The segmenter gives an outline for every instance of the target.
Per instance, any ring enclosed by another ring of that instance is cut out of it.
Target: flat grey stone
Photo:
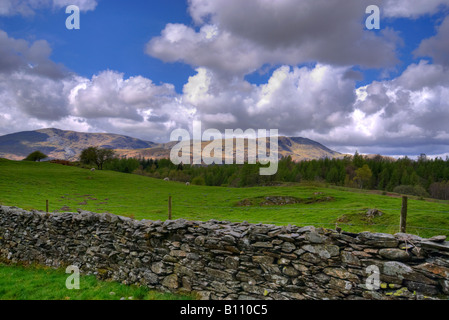
[[[438,236],[435,236],[428,239],[426,240],[429,241],[438,243],[442,243],[445,242],[445,241],[447,237],[448,236],[442,235]]]
[[[405,251],[405,250],[391,248],[387,248],[385,249],[381,249],[379,250],[379,254],[383,257],[387,259],[401,261],[406,261],[410,259],[411,258],[410,254]]]
[[[447,242],[438,243],[429,241],[422,241],[421,244],[422,247],[425,248],[439,250],[445,251],[449,251],[449,242],[445,241]]]

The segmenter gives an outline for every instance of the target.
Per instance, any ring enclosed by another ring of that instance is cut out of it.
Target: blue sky
[[[186,1],[102,0],[0,0],[0,134],[51,127],[81,131],[118,133],[153,141],[168,141],[171,130],[191,127],[193,120],[200,120],[205,128],[279,129],[282,135],[312,138],[340,152],[382,153],[390,155],[449,154],[449,86],[448,72],[449,36],[448,0],[363,0],[331,1],[285,0],[281,1],[195,0]],[[381,30],[367,30],[363,23],[368,16],[364,9],[370,4],[377,4],[381,10]],[[65,6],[76,3],[81,9],[81,30],[67,30]]]
[[[165,63],[144,53],[144,46],[152,38],[158,36],[167,23],[182,23],[196,28],[189,14],[187,2],[177,0],[155,1],[131,0],[109,0],[99,2],[95,10],[81,13],[82,29],[74,31],[65,29],[65,20],[70,15],[65,13],[65,7],[51,10],[47,8],[36,10],[35,15],[31,17],[20,16],[4,17],[0,20],[0,27],[12,37],[30,40],[41,39],[47,40],[53,49],[52,60],[63,64],[71,70],[82,76],[90,77],[103,70],[109,69],[123,72],[127,76],[141,75],[152,79],[156,82],[167,82],[175,84],[176,90],[180,92],[188,77],[195,75],[195,69],[185,63]],[[382,19],[382,28],[392,28],[400,32],[405,45],[399,50],[401,61],[393,75],[397,75],[410,64],[420,60],[413,57],[412,51],[418,47],[421,41],[436,34],[435,24],[444,17],[443,11],[433,15],[428,15],[414,19]],[[258,70],[245,77],[252,83],[260,84],[269,80],[270,72],[277,66],[264,66],[268,69],[262,73]],[[382,78],[382,69],[364,69],[354,67],[364,73],[365,79],[357,84],[361,86]],[[362,19],[369,16],[361,14]]]
[[[177,0],[158,1],[120,0],[108,0],[99,3],[94,11],[82,12],[80,16],[81,20],[81,30],[68,30],[65,26],[65,21],[69,15],[65,13],[65,7],[56,9],[43,8],[36,11],[35,16],[27,17],[18,15],[0,18],[0,28],[13,37],[32,41],[36,39],[46,39],[53,49],[52,58],[55,62],[63,63],[66,67],[80,75],[90,77],[103,70],[109,69],[124,72],[125,76],[142,75],[159,81],[175,83],[181,90],[186,78],[196,72],[189,66],[182,64],[166,64],[158,59],[150,57],[144,53],[144,45],[153,37],[158,36],[160,32],[168,22],[173,21],[190,24],[191,20],[187,12],[187,3]]]

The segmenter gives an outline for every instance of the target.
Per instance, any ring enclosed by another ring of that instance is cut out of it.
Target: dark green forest
[[[244,164],[199,166],[187,165],[175,165],[169,159],[152,160],[154,159],[115,158],[105,164],[103,168],[128,173],[133,173],[163,179],[168,178],[174,181],[187,182],[198,185],[240,187],[271,185],[288,182],[316,181],[346,187],[377,190],[447,200],[449,199],[449,157],[444,160],[440,158],[430,159],[422,154],[416,161],[406,157],[395,160],[380,156],[366,157],[357,153],[353,156],[348,156],[338,159],[325,159],[295,162],[289,157],[280,159],[277,173],[272,176],[259,176],[259,164],[254,165]]]

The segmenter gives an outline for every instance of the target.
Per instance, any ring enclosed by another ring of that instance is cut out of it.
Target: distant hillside
[[[315,141],[309,139],[297,137],[279,137],[278,142],[278,148],[279,156],[291,156],[293,161],[299,161],[317,159],[328,157],[328,158],[343,157],[344,155],[330,149]],[[178,142],[170,142],[168,143],[160,144],[150,148],[130,150],[116,150],[117,154],[120,156],[148,158],[153,158],[158,159],[165,158],[169,158],[171,149]],[[247,156],[247,145],[246,142],[244,150],[239,150],[239,152],[243,152]],[[202,142],[202,149],[210,143],[211,142]],[[236,144],[234,141],[234,158],[236,151]],[[224,140],[222,143],[223,149],[225,145]],[[269,149],[269,145],[267,145],[267,152]],[[189,155],[192,159],[192,154]]]
[[[79,155],[83,149],[92,146],[97,146],[103,148],[115,149],[118,156],[131,157],[154,158],[154,159],[169,158],[171,149],[177,142],[171,142],[158,144],[149,141],[145,141],[130,137],[116,134],[102,133],[85,133],[51,128],[32,131],[21,132],[0,136],[0,157],[13,160],[21,160],[27,156],[31,152],[38,150],[48,155],[50,159],[61,159],[73,161],[77,160]],[[317,159],[327,157],[331,158],[344,156],[343,155],[330,149],[315,141],[309,139],[297,137],[279,137],[279,156],[291,156],[294,161]],[[202,142],[203,147],[211,142]]]
[[[51,128],[41,130],[21,132],[0,136],[0,157],[15,160],[21,160],[34,150],[39,150],[54,159],[76,160],[83,149],[92,146],[97,146],[102,148],[121,149],[129,149],[150,148],[156,145],[155,143],[141,140],[121,135],[105,133],[86,133],[71,131],[67,131]]]
[[[332,150],[317,142],[306,138],[296,137],[279,137],[279,154],[283,156],[291,156],[294,161],[310,160],[314,159],[318,159],[328,157],[328,158],[341,157],[344,155]]]

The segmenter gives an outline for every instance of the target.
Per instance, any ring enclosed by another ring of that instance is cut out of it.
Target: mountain
[[[50,159],[60,159],[73,161],[77,159],[82,150],[91,146],[97,146],[101,148],[105,148],[114,149],[118,156],[149,158],[169,158],[171,149],[177,142],[162,143],[158,144],[153,142],[141,140],[127,136],[105,133],[85,133],[51,128],[32,131],[21,132],[0,136],[0,157],[15,160],[21,160],[34,151],[38,150],[48,155]],[[279,146],[278,150],[280,156],[291,156],[294,161],[309,160],[327,157],[331,158],[338,157],[342,157],[343,155],[330,149],[315,141],[309,139],[298,137],[279,137],[278,142]],[[202,142],[203,148],[211,142]],[[247,144],[245,144],[245,150],[247,150]],[[237,148],[234,147],[234,154]]]
[[[316,159],[328,157],[328,158],[343,157],[344,155],[330,149],[315,141],[309,139],[298,137],[284,137],[282,136],[278,138],[278,150],[279,156],[291,156],[293,161],[299,161]],[[116,153],[120,156],[148,158],[169,158],[171,149],[178,142],[170,142],[168,143],[160,144],[150,148],[130,150],[116,150]],[[248,147],[246,142],[243,150],[238,150],[246,155],[247,155]],[[202,149],[211,142],[202,141]],[[236,144],[234,139],[233,143],[234,147],[233,153],[235,158],[236,148]],[[269,149],[269,140],[267,140],[267,152]],[[225,143],[223,140],[222,143],[224,149]],[[191,160],[193,157],[192,153],[190,153]]]
[[[102,148],[119,149],[131,149],[150,148],[156,145],[155,143],[121,135],[105,133],[86,133],[71,131],[67,131],[52,128],[33,131],[21,132],[0,136],[0,157],[15,160],[21,160],[27,156],[31,152],[38,150],[46,154],[52,159],[76,160],[83,149],[92,146],[97,146]]]
[[[291,156],[293,161],[298,161],[318,159],[327,157],[330,158],[335,158],[342,157],[345,155],[332,150],[317,142],[306,138],[298,137],[279,137],[279,154],[283,156]]]

